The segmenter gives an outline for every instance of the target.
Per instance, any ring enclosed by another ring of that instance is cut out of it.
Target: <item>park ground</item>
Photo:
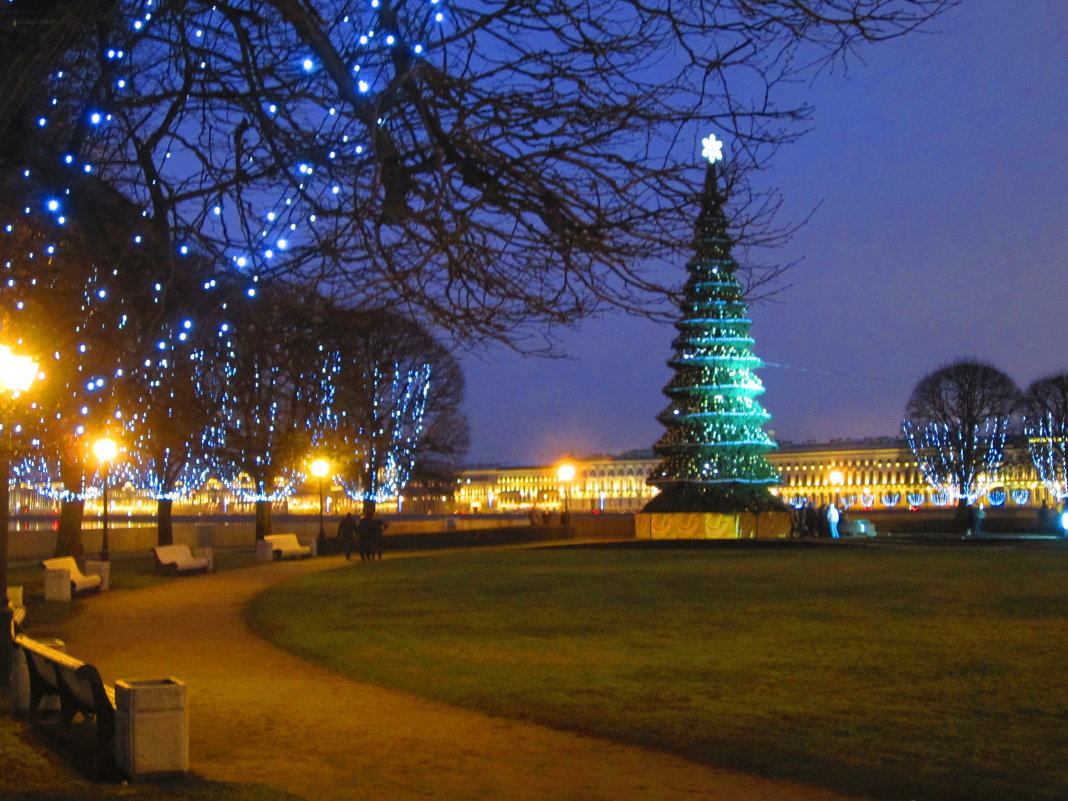
[[[714,756],[689,752],[684,740],[659,740],[669,749],[625,743],[629,731],[649,731],[649,724],[620,715],[622,729],[571,721],[565,731],[531,722],[551,716],[506,681],[494,692],[495,676],[522,672],[494,669],[479,675],[471,665],[492,663],[487,647],[454,636],[460,651],[480,658],[442,659],[441,638],[427,638],[426,615],[450,615],[426,606],[418,588],[458,611],[443,629],[453,632],[469,623],[500,654],[513,647],[528,655],[530,629],[537,629],[548,652],[561,644],[558,630],[546,641],[544,620],[531,620],[519,644],[508,639],[516,632],[484,631],[485,615],[472,618],[456,597],[503,599],[474,586],[474,576],[500,578],[516,560],[528,567],[515,578],[515,602],[530,605],[531,576],[583,621],[577,636],[604,652],[613,647],[590,637],[592,612],[561,589],[579,578],[561,565],[572,564],[604,585],[605,569],[623,577],[624,590],[637,586],[623,565],[656,562],[670,571],[684,551],[557,550],[466,553],[437,554],[370,565],[346,564],[338,557],[226,571],[83,599],[70,620],[35,627],[35,635],[65,638],[69,651],[99,666],[106,679],[169,675],[190,685],[192,766],[198,780],[179,791],[214,798],[439,798],[597,798],[830,799],[856,797],[851,762],[826,762],[837,771],[825,782],[839,789],[819,789],[819,773],[775,765],[775,741],[755,732],[727,733],[769,751],[743,764],[767,775],[803,776],[806,782],[767,778],[713,767]],[[832,606],[812,607],[812,593],[827,595],[827,586],[805,587],[799,576],[816,565],[808,554],[854,554],[859,550],[821,546],[767,555],[768,549],[697,551],[699,560],[715,555],[714,586],[703,586],[726,600],[748,586],[749,606],[738,615],[776,615],[773,600],[781,559],[799,566],[788,603],[804,616],[831,614],[825,631],[842,628],[841,612],[855,600],[857,620],[870,625],[867,601],[915,618],[929,602],[953,605],[955,620],[968,602],[952,590],[907,602],[897,597],[922,590],[928,580],[906,565],[913,578],[887,574],[889,551],[867,548],[860,560],[881,565],[874,575],[859,568],[855,558],[832,557]],[[1064,623],[1054,588],[1037,581],[1046,556],[1008,550],[968,562],[985,592],[998,594],[997,564],[1024,563],[1011,592],[980,600],[978,609],[998,610],[1025,630]],[[396,615],[388,633],[396,655],[381,659],[381,626],[337,627],[335,615],[383,616],[381,592],[398,593],[387,604],[411,613]],[[447,673],[468,672],[485,685],[481,698],[511,699],[512,707],[473,702],[470,691],[449,697],[431,662]],[[736,679],[733,705],[759,704],[773,675],[756,672]],[[58,797],[47,765],[25,777],[26,798]],[[246,622],[246,603],[259,596],[250,613],[257,629],[301,654],[297,657],[254,634]],[[1010,656],[1002,649],[981,661],[984,673],[1001,672]],[[935,781],[939,798],[995,797],[954,793]],[[324,611],[319,593],[348,592]],[[798,758],[796,744],[782,742],[784,763]],[[95,798],[99,788],[71,787],[78,798]],[[871,675],[886,669],[885,654],[875,653]],[[866,797],[907,797],[877,786]],[[945,550],[940,548],[930,570],[944,571]],[[293,647],[292,630],[307,630],[306,642]],[[1064,715],[1059,695],[1044,715]],[[920,562],[930,564],[936,551],[920,548]],[[630,614],[616,581],[616,604]],[[1039,787],[1020,797],[1048,798]],[[314,620],[335,636],[321,639]],[[348,630],[368,632],[361,640],[350,640]],[[796,682],[811,686],[812,677],[798,673]],[[856,751],[869,748],[857,730]],[[604,673],[605,684],[616,688],[621,682]],[[528,714],[517,714],[514,703],[528,704]],[[339,654],[349,654],[348,667],[336,664]],[[34,745],[33,732],[23,734],[23,745]],[[546,577],[562,574],[559,587]],[[957,622],[969,627],[981,616]],[[970,691],[977,684],[957,678]],[[665,592],[673,605],[681,596]],[[500,618],[515,612],[502,606]],[[512,652],[502,662],[517,663]]]

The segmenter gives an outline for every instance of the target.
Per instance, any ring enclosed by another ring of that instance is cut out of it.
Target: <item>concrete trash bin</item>
[[[119,680],[115,683],[116,719],[115,744],[117,766],[132,779],[151,778],[180,775],[187,772],[189,764],[187,702],[186,684],[175,679],[166,678],[133,681]]]
[[[88,575],[98,575],[102,578],[98,589],[102,592],[110,590],[110,566],[111,564],[109,560],[87,560],[85,563],[86,567],[84,572]]]
[[[30,700],[30,677],[24,651],[20,648],[15,648],[11,666],[11,683],[13,704],[15,714],[21,717],[28,715]],[[60,700],[57,695],[43,697],[38,707],[38,711],[48,710],[57,712],[60,708]],[[65,653],[65,641],[58,639],[38,639],[38,643]]]
[[[46,601],[71,601],[71,586],[70,571],[63,569],[46,569],[44,583],[44,597]]]

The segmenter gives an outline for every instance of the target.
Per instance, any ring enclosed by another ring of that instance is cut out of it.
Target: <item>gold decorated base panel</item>
[[[640,513],[635,516],[635,533],[637,539],[689,539],[694,540],[717,539],[763,539],[786,538],[790,532],[790,515],[786,512],[768,512],[754,513],[745,512],[733,514],[701,513]]]

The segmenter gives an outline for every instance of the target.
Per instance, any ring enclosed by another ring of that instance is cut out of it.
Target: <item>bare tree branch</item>
[[[0,11],[0,32],[10,84],[0,109],[0,189],[31,210],[32,225],[52,226],[40,200],[60,194],[102,263],[142,250],[140,265],[180,263],[182,248],[246,279],[309,286],[361,307],[393,306],[465,340],[504,339],[516,344],[543,327],[565,325],[610,306],[646,313],[670,307],[650,265],[686,254],[699,175],[692,144],[712,126],[732,142],[734,235],[741,247],[774,245],[791,231],[774,223],[777,199],[753,193],[747,177],[778,147],[804,133],[809,108],[781,103],[780,87],[825,64],[842,61],[861,45],[910,33],[955,0],[683,0],[452,0],[415,4],[400,0],[166,0],[149,7],[133,0],[94,0],[90,26],[82,0],[13,0]],[[782,266],[761,273],[754,258],[750,285],[763,288]]]

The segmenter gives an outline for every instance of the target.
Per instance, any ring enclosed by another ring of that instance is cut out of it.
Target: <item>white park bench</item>
[[[267,544],[263,550],[268,554],[267,559],[304,558],[314,556],[312,547],[303,545],[299,542],[295,534],[289,533],[285,534],[266,535],[262,541]]]
[[[155,556],[157,571],[172,574],[191,572],[202,570],[206,572],[211,569],[211,559],[206,555],[194,554],[188,545],[182,544],[171,544],[173,545],[156,546],[152,549]]]
[[[41,563],[45,570],[45,600],[70,600],[74,593],[95,589],[100,590],[102,583],[102,576],[94,574],[86,575],[81,572],[73,556],[64,556],[45,560]]]

